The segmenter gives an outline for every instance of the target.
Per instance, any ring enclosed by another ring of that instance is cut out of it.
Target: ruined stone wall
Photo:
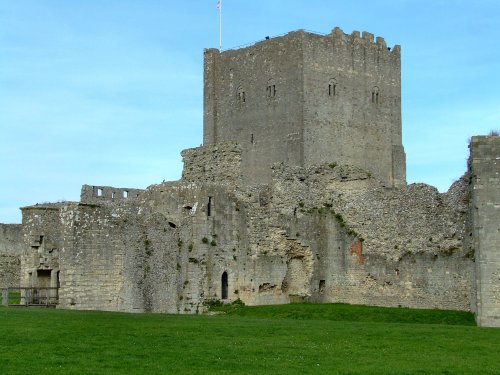
[[[63,207],[60,217],[60,222],[62,233],[64,237],[63,250],[60,254],[60,278],[59,307],[66,308],[108,310],[122,310],[122,305],[128,303],[128,307],[133,310],[133,303],[125,301],[121,293],[124,283],[125,233],[120,225],[121,215],[103,206],[74,204]]]
[[[18,287],[20,284],[20,265],[23,248],[22,226],[18,224],[0,224],[0,287]]]
[[[246,244],[246,223],[242,214],[243,208],[238,205],[236,198],[224,184],[211,183],[200,179],[197,183],[180,181],[151,186],[144,196],[144,203],[151,211],[150,215],[158,215],[166,220],[168,231],[172,233],[171,247],[162,247],[154,252],[173,259],[171,263],[175,269],[162,268],[157,270],[158,275],[170,275],[172,283],[177,285],[176,295],[153,311],[164,311],[171,308],[180,313],[190,313],[202,311],[205,307],[204,302],[208,300],[221,299],[222,275],[226,272],[229,284],[227,301],[238,299],[238,286],[239,264],[244,264]]]
[[[421,184],[412,185],[399,189],[385,189],[367,173],[355,168],[331,165],[306,169],[300,168],[275,168],[275,181],[273,197],[284,217],[283,224],[288,223],[287,234],[299,240],[301,244],[310,246],[318,263],[318,273],[313,275],[311,287],[311,298],[319,301],[358,303],[374,305],[420,307],[469,310],[473,291],[473,256],[462,246],[465,224],[465,200],[467,193],[466,184],[462,183],[453,194],[441,194],[434,188]],[[463,198],[456,199],[457,194]]]
[[[471,206],[470,210],[472,231],[472,246],[475,252],[476,264],[477,304],[476,320],[479,326],[500,326],[500,137],[496,136],[472,137],[470,166],[471,172]]]
[[[241,152],[241,146],[235,142],[223,142],[215,144],[211,144],[201,147],[183,150],[181,154],[183,158],[183,165],[182,182],[217,182],[223,184],[227,182],[235,183],[242,179],[242,172],[241,165],[242,159]]]
[[[22,275],[31,286],[40,281],[35,277],[40,269],[59,272],[51,275],[50,283],[59,282],[59,307],[65,308],[180,313],[195,313],[205,310],[207,301],[214,300],[233,301],[239,298],[249,305],[285,303],[296,301],[340,302],[387,306],[403,306],[468,310],[475,291],[473,283],[474,257],[468,246],[463,246],[468,190],[466,177],[455,183],[447,194],[441,194],[434,188],[419,183],[401,188],[388,188],[368,172],[357,167],[329,164],[311,167],[297,167],[275,164],[272,169],[273,181],[266,184],[243,184],[241,177],[241,150],[237,144],[226,143],[185,150],[183,180],[150,186],[135,199],[113,201],[104,199],[101,204],[72,203],[35,206],[22,209],[26,248],[23,258]]]
[[[303,42],[304,72],[304,152],[305,166],[334,162],[350,164],[366,169],[391,186],[395,185],[400,186],[405,184],[405,158],[402,144],[401,125],[401,86],[400,49],[398,45],[389,51],[383,38],[377,36],[376,43],[372,34],[363,31],[362,38],[358,31],[346,36],[339,28],[335,28],[330,35],[323,36],[305,33]]]
[[[137,200],[140,196],[143,191],[142,189],[124,188],[119,188],[108,186],[97,186],[83,185],[81,191],[80,203],[89,204],[100,204],[116,202],[123,200]]]
[[[22,208],[23,220],[22,218],[24,248],[21,260],[21,286],[32,287],[56,287],[58,283],[59,259],[60,252],[63,246],[63,237],[61,232],[60,217],[60,211],[64,204],[44,204],[26,207]]]
[[[304,300],[323,302],[341,302],[388,306],[402,306],[469,310],[474,288],[472,284],[473,256],[461,245],[464,234],[467,192],[466,180],[462,179],[446,194],[441,194],[434,188],[421,184],[413,185],[400,189],[388,189],[363,169],[333,164],[307,168],[275,165],[273,184],[237,186],[237,179],[213,182],[213,172],[219,163],[216,149],[206,161],[205,172],[198,168],[195,180],[155,185],[147,190],[145,205],[155,212],[161,213],[178,234],[177,272],[182,274],[178,298],[182,301],[178,306],[179,313],[199,311],[205,300],[222,298],[222,276],[226,272],[228,276],[228,302],[240,297],[246,304],[270,304]]]

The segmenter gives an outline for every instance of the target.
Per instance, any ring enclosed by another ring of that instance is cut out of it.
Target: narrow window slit
[[[221,280],[221,299],[225,300],[226,299],[228,298],[228,276],[226,271],[222,273]]]

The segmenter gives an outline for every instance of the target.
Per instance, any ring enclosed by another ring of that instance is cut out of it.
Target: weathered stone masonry
[[[150,186],[145,190],[83,185],[80,202],[37,205],[23,208],[23,225],[12,230],[24,239],[14,252],[21,270],[8,279],[24,286],[59,286],[59,308],[140,312],[193,313],[204,311],[209,300],[233,301],[239,299],[249,305],[287,303],[295,301],[337,302],[475,311],[479,325],[499,326],[500,309],[498,186],[499,137],[476,137],[472,140],[470,170],[444,194],[425,184],[405,184],[404,151],[401,142],[399,45],[389,51],[383,40],[368,33],[345,35],[338,29],[323,37],[299,31],[236,51],[205,51],[205,93],[204,146],[182,151],[184,166],[181,180]],[[0,244],[13,236],[5,231]],[[15,269],[3,262],[0,267]]]
[[[22,238],[22,226],[14,224],[0,224],[0,287],[9,287],[18,286],[20,283],[20,255],[24,248]]]
[[[324,36],[302,31],[293,32],[279,38],[273,38],[243,49],[224,51],[209,49],[205,51],[204,100],[204,144],[214,144],[224,141],[238,141],[242,147],[243,174],[246,182],[267,181],[271,179],[270,164],[280,162],[295,166],[309,166],[329,162],[355,165],[368,170],[389,186],[401,186],[405,184],[405,155],[401,138],[401,115],[400,46],[388,49],[383,38],[378,37],[375,42],[372,34],[355,32],[345,35],[338,27],[329,34]]]
[[[470,213],[472,225],[472,246],[476,255],[477,309],[476,313],[478,324],[486,326],[500,326],[500,137],[482,137],[472,137],[470,166],[471,170],[471,202]]]

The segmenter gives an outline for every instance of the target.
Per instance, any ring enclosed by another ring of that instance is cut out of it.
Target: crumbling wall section
[[[22,208],[23,220],[22,218],[24,250],[21,260],[21,286],[32,287],[40,286],[43,287],[58,287],[59,256],[63,247],[64,238],[61,231],[60,212],[66,203],[59,203],[57,204],[41,204]]]
[[[176,275],[177,301],[172,300],[164,305],[169,307],[176,306],[178,313],[191,313],[204,311],[206,301],[224,299],[229,302],[239,298],[239,277],[241,269],[246,267],[246,224],[243,213],[243,206],[228,187],[233,186],[226,181],[226,185],[204,182],[200,179],[198,183],[172,182],[151,186],[144,196],[143,206],[148,208],[152,214],[164,217],[169,229],[174,235],[170,242],[172,246],[161,251],[172,258],[173,269],[164,269],[160,272]],[[227,277],[227,295],[223,298],[222,291],[222,277],[225,272]]]
[[[500,136],[478,136],[471,139],[471,157],[470,161],[471,179],[471,205],[470,209],[472,236],[472,244],[476,261],[475,276],[477,288],[477,304],[476,319],[479,326],[500,326]]]
[[[273,190],[273,201],[283,216],[282,224],[289,223],[287,229],[289,235],[300,236],[302,243],[310,245],[321,267],[318,275],[313,278],[313,299],[328,302],[342,302],[389,306],[401,306],[468,310],[474,289],[471,281],[474,267],[473,256],[462,245],[465,228],[465,203],[467,196],[467,187],[463,183],[454,189],[453,194],[440,194],[435,188],[422,184],[415,184],[396,189],[386,188],[367,172],[357,168],[332,164],[309,168],[291,168],[283,166],[275,166],[275,182]]]
[[[22,232],[22,225],[18,224],[0,224],[0,287],[16,287],[20,286],[20,269],[21,257],[24,247]]]
[[[145,311],[145,305],[134,274],[126,266],[127,259],[140,268],[143,264],[135,257],[130,255],[144,250],[144,246],[139,226],[131,219],[137,212],[137,207],[132,205],[125,205],[103,206],[80,204],[73,204],[62,207],[60,219],[64,241],[63,249],[60,254],[60,263],[61,267],[60,280],[59,307],[66,308],[117,311]],[[126,287],[126,279],[129,283]]]
[[[204,182],[218,183],[223,184],[228,183],[235,183],[241,181],[241,146],[235,142],[222,142],[215,145],[211,144],[194,148],[183,150],[181,154],[183,158],[184,168],[183,166],[182,181],[183,183],[195,182],[199,183]]]
[[[81,191],[80,202],[86,204],[103,204],[124,201],[137,201],[139,197],[140,197],[144,190],[140,189],[128,188],[119,188],[108,186],[101,186],[83,185]]]

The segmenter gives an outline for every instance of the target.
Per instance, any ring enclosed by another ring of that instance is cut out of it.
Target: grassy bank
[[[206,316],[189,316],[150,314],[131,314],[40,309],[0,308],[0,372],[5,375],[29,372],[59,374],[324,374],[500,374],[500,330],[475,328],[470,314],[429,310],[389,309],[342,305],[286,305],[255,307],[231,307],[226,315]]]

